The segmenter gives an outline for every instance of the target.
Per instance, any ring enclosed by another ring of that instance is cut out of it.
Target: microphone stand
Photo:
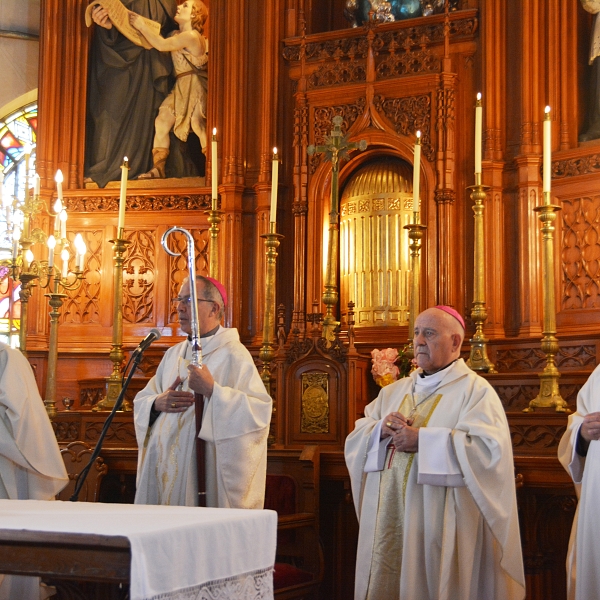
[[[68,500],[72,502],[76,502],[82,487],[93,464],[101,451],[102,444],[116,413],[120,408],[123,402],[125,393],[129,385],[133,375],[139,364],[143,355],[144,350],[137,349],[134,353],[132,359],[133,363],[127,378],[111,411],[105,422],[93,452],[87,465],[81,472],[78,478],[73,495]]]

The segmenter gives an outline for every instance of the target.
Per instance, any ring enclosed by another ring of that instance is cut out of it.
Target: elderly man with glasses
[[[139,446],[136,503],[198,506],[198,474],[196,456],[196,443],[204,443],[206,506],[232,508],[263,508],[266,473],[267,440],[272,404],[249,352],[241,343],[236,329],[220,326],[228,295],[221,283],[212,278],[197,276],[198,322],[202,346],[203,366],[190,365],[192,321],[189,280],[184,281],[176,301],[180,327],[189,337],[168,350],[162,360],[155,375],[134,400],[136,437]],[[196,438],[195,394],[204,396],[204,407],[201,427]]]

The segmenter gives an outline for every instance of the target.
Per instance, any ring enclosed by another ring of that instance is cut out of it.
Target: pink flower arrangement
[[[372,374],[376,382],[379,386],[383,387],[392,383],[398,379],[400,371],[397,365],[395,364],[399,354],[397,349],[393,348],[388,348],[381,350],[373,349],[371,353],[372,359]]]

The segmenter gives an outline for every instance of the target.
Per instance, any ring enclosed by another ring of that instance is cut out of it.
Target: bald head
[[[437,308],[429,308],[418,315],[415,321],[414,334],[414,351],[417,364],[427,373],[433,373],[443,368],[460,357],[460,350],[464,336],[464,331],[458,320],[453,316]]]

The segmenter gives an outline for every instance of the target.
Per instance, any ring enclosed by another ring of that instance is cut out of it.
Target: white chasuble
[[[30,364],[21,353],[0,342],[0,499],[23,500],[29,499],[42,500],[52,500],[68,484],[68,476],[51,423],[40,395]],[[0,600],[16,598],[20,600],[39,600],[48,588],[40,587],[40,578],[0,574]]]
[[[579,500],[572,528],[567,559],[567,596],[569,600],[589,600],[593,598],[600,598],[600,520],[597,507],[600,494],[600,441],[590,441],[586,457],[580,456],[576,450],[577,439],[583,419],[588,414],[600,411],[600,367],[597,366],[577,395],[577,411],[569,416],[567,429],[559,443],[558,458],[573,480]]]
[[[460,359],[434,376],[434,385],[423,391],[431,396],[421,408],[416,393],[420,370],[382,389],[378,397],[365,408],[365,417],[357,421],[355,429],[346,440],[345,453],[359,525],[355,600],[413,600],[522,600],[525,596],[523,565],[517,513],[512,449],[506,416],[499,398],[487,382],[472,371]],[[379,442],[380,421],[400,408],[401,414],[415,416],[419,432],[419,451],[415,453],[395,453],[391,464],[371,458],[386,452],[390,437]],[[383,539],[393,536],[393,549],[386,554]],[[416,411],[408,411],[406,397],[415,398]],[[383,571],[388,581],[380,592],[378,579]]]
[[[207,506],[230,508],[263,508],[266,476],[267,438],[271,415],[271,397],[267,394],[249,351],[240,343],[237,330],[220,327],[215,335],[202,339],[203,362],[213,375],[215,383],[211,397],[205,399],[203,424],[198,436],[206,441],[206,464]],[[187,378],[187,366],[191,357],[191,345],[187,340],[167,350],[158,368],[156,374],[134,400],[134,415],[138,448],[138,465],[136,503],[197,506],[197,481],[195,439],[195,406],[182,413],[161,413],[153,425],[149,428],[150,411],[156,397],[171,386],[178,377]],[[189,390],[186,380],[181,389]]]

